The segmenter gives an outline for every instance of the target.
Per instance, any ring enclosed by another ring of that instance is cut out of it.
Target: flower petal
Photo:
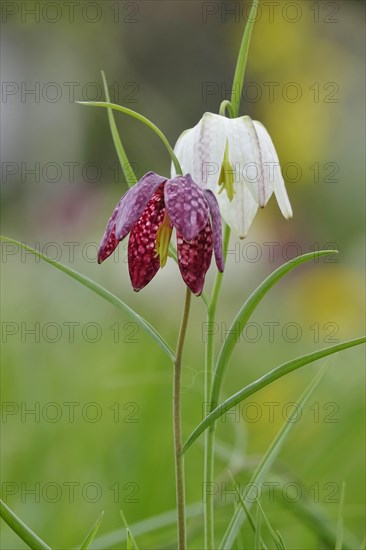
[[[210,221],[206,225],[191,242],[185,241],[182,234],[177,231],[177,241],[178,263],[182,277],[185,283],[192,292],[198,296],[202,293],[206,273],[210,265],[212,256],[212,233]]]
[[[98,252],[98,263],[101,263],[112,254],[118,244],[128,233],[141,215],[149,200],[156,190],[166,179],[152,172],[149,172],[143,176],[139,182],[125,193],[116,206],[108,222],[102,238]]]
[[[98,263],[101,263],[112,254],[115,249],[119,243],[119,241],[116,237],[115,227],[116,219],[120,206],[121,199],[115,208],[110,219],[109,220],[100,244],[98,252]]]
[[[208,220],[209,214],[209,209],[202,190],[194,182],[189,174],[185,176],[178,176],[173,179],[165,181],[164,192],[165,205],[170,219],[173,225],[183,236],[186,241],[190,241],[195,238],[200,231],[204,228]]]
[[[262,145],[264,160],[267,164],[266,170],[270,180],[270,184],[273,188],[278,204],[283,215],[287,219],[292,218],[292,210],[285,186],[284,180],[281,171],[279,160],[272,140],[264,126],[259,121],[253,121],[257,134]]]
[[[147,285],[155,275],[159,269],[160,265],[160,258],[156,255],[155,246],[156,238],[159,226],[163,220],[165,212],[163,192],[163,188],[159,188],[152,196],[139,219],[131,231],[128,246],[128,260],[129,272],[132,285],[135,291],[139,291]]]
[[[200,187],[214,189],[218,183],[220,173],[221,165],[223,161],[227,137],[227,132],[226,130],[229,119],[219,115],[207,112],[203,116],[199,123],[193,128],[184,132],[179,138],[175,146],[174,150],[181,165],[184,173],[190,173],[193,179]],[[173,165],[171,171],[172,177],[177,175]]]
[[[216,195],[219,205],[222,217],[236,235],[240,238],[244,238],[247,236],[249,229],[258,210],[258,205],[251,193],[246,185],[238,184],[234,183],[234,197],[232,201],[230,201],[225,193],[221,193],[220,195]]]
[[[268,181],[265,177],[266,172],[263,166],[263,157],[261,145],[253,122],[249,116],[244,116],[236,119],[229,120],[228,127],[229,160],[234,172],[234,181],[246,185],[251,192],[255,201],[261,206],[264,206],[267,195],[272,193],[273,187],[270,187]]]
[[[160,176],[153,172],[149,172],[140,179],[140,181],[125,193],[120,202],[116,219],[116,237],[120,242],[130,231],[142,214],[148,202],[159,186],[165,182],[166,178]]]
[[[211,215],[212,235],[213,245],[215,256],[216,264],[220,272],[224,272],[224,262],[222,246],[222,231],[221,216],[218,203],[216,198],[212,191],[208,190],[203,190],[210,210]]]

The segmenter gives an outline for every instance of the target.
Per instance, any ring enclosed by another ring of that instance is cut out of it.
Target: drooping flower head
[[[212,253],[214,249],[217,267],[222,272],[224,267],[222,248],[221,219],[216,198],[210,190],[202,190],[192,179],[190,175],[178,176],[169,180],[150,171],[134,186],[126,192],[118,203],[108,223],[101,242],[98,254],[98,264],[111,255],[119,243],[130,233],[128,248],[128,262],[130,278],[135,291],[139,291],[149,283],[158,271],[167,261],[169,245],[173,228],[176,228],[178,263],[183,280],[194,294],[201,295],[206,273],[211,263]]]
[[[260,122],[254,121],[248,116],[231,119],[211,113],[206,113],[195,127],[184,132],[178,140],[174,150],[183,170],[190,173],[195,181],[200,187],[212,190],[217,198],[222,216],[226,222],[241,239],[245,237],[259,207],[264,207],[274,191],[282,213],[287,219],[292,217],[292,211],[285,187],[277,154],[268,132]],[[175,175],[174,165],[171,174]]]

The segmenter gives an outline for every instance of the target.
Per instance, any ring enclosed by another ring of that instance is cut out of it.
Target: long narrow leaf
[[[259,508],[257,508],[256,513],[255,533],[255,537],[254,546],[255,550],[262,550],[263,548],[262,544],[261,543],[262,539],[261,534],[261,517],[260,513]]]
[[[256,539],[258,539],[258,544],[261,548],[266,549],[266,546],[261,536],[260,531],[257,533],[257,529],[256,524],[253,519],[249,510],[240,492],[232,475],[230,475],[232,481],[234,485],[234,488],[239,500],[239,502],[243,510]]]
[[[286,550],[283,543],[282,538],[278,536],[271,524],[261,505],[259,500],[257,498],[256,502],[262,516],[269,531],[273,541],[277,549],[278,550]]]
[[[263,376],[242,389],[227,399],[206,416],[191,434],[185,443],[182,450],[184,454],[197,438],[219,418],[229,410],[245,399],[261,389],[287,374],[315,361],[348,348],[356,346],[366,342],[366,337],[362,337],[356,339],[344,342],[300,357],[285,363],[279,366]]]
[[[156,330],[142,317],[133,310],[119,298],[103,287],[99,284],[69,267],[48,257],[36,250],[16,240],[0,235],[0,240],[15,244],[32,253],[43,260],[71,277],[103,298],[121,310],[136,323],[144,331],[153,339],[168,356],[172,360],[174,360],[174,353]]]
[[[135,550],[139,550],[138,546],[124,514],[122,509],[121,508],[120,513],[121,517],[126,530],[127,540],[127,541],[130,545],[130,548]]]
[[[220,390],[222,384],[225,371],[237,341],[237,334],[241,333],[253,312],[262,299],[273,286],[288,273],[298,266],[309,261],[316,260],[321,257],[337,253],[337,251],[331,250],[324,250],[310,253],[294,258],[277,269],[266,278],[247,299],[236,316],[228,332],[223,345],[220,351],[218,359],[214,369],[212,390],[210,402],[214,404],[218,403]]]
[[[88,550],[96,535],[98,531],[104,515],[104,510],[100,515],[95,523],[90,530],[83,542],[80,548],[80,550]]]
[[[262,483],[265,477],[271,468],[277,457],[284,443],[295,424],[294,420],[297,414],[297,408],[295,408],[267,450],[255,471],[249,483],[250,488],[247,493],[244,499],[248,506],[255,500],[255,493],[259,484]],[[219,550],[231,550],[238,534],[245,519],[245,515],[242,508],[238,508],[234,515],[220,544]],[[315,376],[299,400],[299,406],[301,410],[309,398],[320,382],[325,372],[325,368],[322,368],[320,372]]]
[[[335,548],[335,550],[342,550],[343,546],[344,528],[344,520],[343,516],[344,512],[345,488],[345,482],[342,483],[341,495],[339,505],[338,519],[337,532]]]
[[[174,152],[167,139],[161,130],[157,126],[144,116],[137,112],[131,109],[113,103],[107,102],[102,102],[92,101],[86,102],[82,101],[78,101],[77,103],[88,106],[96,107],[100,107],[109,109],[113,109],[128,115],[138,120],[143,123],[155,132],[156,134],[161,140],[165,146],[169,154],[174,165],[175,169],[178,174],[182,174],[182,170],[179,162]]]
[[[125,179],[129,187],[135,184],[137,181],[134,171],[129,161],[118,132],[114,117],[113,110],[109,108],[108,111],[108,118],[111,132],[116,151],[119,159],[119,161],[125,177]],[[104,71],[101,72],[106,100],[109,104],[110,100],[108,86]]]
[[[133,531],[135,537],[138,537],[165,528],[176,525],[176,510],[174,509],[167,512],[143,520],[130,525],[130,530]],[[93,547],[94,550],[104,550],[107,548],[126,541],[126,530],[121,528],[108,533],[94,540]],[[194,504],[188,505],[186,511],[187,519],[201,516],[202,512],[202,502],[198,502]]]
[[[51,548],[41,539],[0,499],[0,514],[2,518],[8,525],[19,537],[25,543],[33,550],[51,550]]]
[[[307,492],[305,487],[303,487],[303,498],[299,500],[295,503],[283,497],[282,488],[276,486],[274,486],[274,490],[278,495],[278,500],[279,504],[287,509],[290,513],[295,515],[300,521],[316,534],[322,544],[328,548],[334,548],[336,543],[337,527],[336,523],[326,515],[321,505],[313,500]],[[343,550],[353,550],[359,547],[359,542],[355,536],[344,528],[343,537]],[[284,479],[276,475],[275,479],[278,479],[281,487],[288,481],[287,477]]]

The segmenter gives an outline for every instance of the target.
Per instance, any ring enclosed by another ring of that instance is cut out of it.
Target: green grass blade
[[[104,515],[104,511],[103,511],[98,518],[94,525],[93,525],[91,529],[84,540],[80,548],[80,550],[88,550],[96,535],[98,531]]]
[[[344,524],[344,520],[343,515],[344,511],[345,491],[345,482],[342,483],[341,495],[339,505],[338,519],[337,530],[336,542],[335,546],[335,550],[342,550],[343,546]]]
[[[0,240],[15,244],[32,253],[43,260],[71,277],[103,298],[118,308],[129,317],[158,344],[171,360],[174,360],[174,353],[156,330],[142,317],[133,310],[119,298],[103,287],[99,284],[69,267],[63,264],[49,258],[38,251],[16,240],[0,235]]]
[[[278,536],[276,532],[273,528],[259,501],[260,500],[256,499],[256,502],[260,512],[264,520],[268,530],[276,547],[277,550],[286,550],[283,544],[282,539],[282,538]]]
[[[127,528],[126,530],[127,544],[126,546],[127,550],[131,550],[133,549],[132,544],[131,534],[129,529]]]
[[[162,529],[176,525],[176,509],[173,509],[166,512],[129,525],[134,534],[136,538]],[[105,550],[111,546],[118,545],[126,541],[126,530],[121,528],[110,532],[94,540],[93,549],[96,550]],[[186,513],[187,519],[196,518],[202,515],[202,502],[197,502],[187,506]]]
[[[127,548],[129,549],[139,550],[138,546],[130,528],[128,524],[125,516],[122,509],[121,511],[120,509],[120,514],[124,525],[126,529],[127,543]]]
[[[325,250],[310,253],[297,257],[293,259],[281,266],[268,276],[247,299],[236,316],[228,332],[223,345],[220,351],[218,359],[214,369],[212,389],[210,402],[214,404],[218,403],[220,391],[225,371],[237,341],[237,334],[242,332],[247,322],[259,303],[270,289],[287,274],[295,268],[304,263],[331,254],[337,253],[337,251],[331,250]]]
[[[362,337],[356,339],[337,344],[321,350],[300,357],[285,363],[279,366],[234,394],[217,407],[204,418],[191,434],[183,446],[182,453],[185,453],[197,438],[219,418],[229,410],[245,399],[261,389],[267,386],[285,375],[322,358],[346,349],[362,344],[366,342],[366,337]]]
[[[297,409],[296,407],[287,420],[283,425],[280,431],[270,445],[267,450],[256,469],[249,483],[251,487],[248,491],[244,500],[248,502],[248,507],[255,498],[254,491],[258,485],[262,482],[275,461],[283,445],[295,424],[294,420],[297,414]],[[237,535],[245,519],[245,514],[240,507],[232,518],[225,534],[219,546],[219,550],[231,550]],[[298,403],[301,410],[308,399],[320,382],[325,373],[325,368],[322,368],[320,372],[315,376],[300,398]]]
[[[175,168],[177,174],[182,174],[182,170],[179,162],[174,152],[167,139],[161,130],[153,123],[149,119],[135,111],[126,107],[121,106],[113,103],[108,102],[88,101],[90,102],[78,101],[77,103],[88,106],[106,108],[110,110],[111,109],[121,112],[135,118],[153,130],[156,134],[161,140],[165,146],[170,156]]]
[[[256,512],[255,533],[255,537],[254,546],[255,550],[262,550],[263,546],[262,547],[261,527],[261,517],[260,512],[258,507]]]
[[[283,549],[286,550],[286,547],[283,540],[281,535],[279,531],[277,529],[276,534],[277,536],[279,541],[282,546]]]
[[[51,548],[30,529],[0,498],[0,514],[2,518],[8,525],[19,537],[25,543],[33,550],[51,550]]]
[[[108,111],[108,118],[111,132],[116,151],[118,156],[121,167],[125,177],[126,182],[130,188],[132,186],[137,182],[137,179],[133,169],[129,161],[118,132],[114,117],[113,110],[109,108]],[[106,100],[109,104],[110,100],[108,86],[104,71],[101,72]]]
[[[303,498],[299,500],[295,503],[283,498],[282,490],[278,487],[273,487],[278,496],[278,502],[312,531],[319,538],[320,544],[328,548],[334,548],[336,543],[337,526],[333,520],[328,517],[319,503],[314,503],[304,486],[303,488]],[[353,534],[344,529],[343,536],[343,550],[352,550],[359,547],[359,542]],[[276,477],[282,487],[289,478]]]
[[[260,532],[260,528],[258,533],[256,523],[253,519],[249,510],[244,501],[240,492],[232,475],[230,474],[231,479],[234,486],[235,491],[238,497],[240,505],[242,508],[250,526],[254,534],[256,540],[258,537],[258,547],[265,549],[267,548],[262,538]],[[256,521],[258,519],[256,516]]]

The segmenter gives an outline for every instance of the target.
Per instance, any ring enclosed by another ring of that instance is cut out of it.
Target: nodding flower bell
[[[241,238],[245,237],[259,207],[264,207],[274,191],[281,211],[285,218],[292,218],[292,211],[285,187],[277,154],[268,132],[260,122],[254,121],[248,116],[231,119],[211,113],[205,113],[199,123],[193,128],[184,132],[177,141],[174,151],[184,171],[189,172],[200,187],[212,190],[217,198],[222,217],[232,230]],[[174,165],[171,176],[175,175]]]
[[[189,174],[168,179],[150,171],[135,185],[126,192],[118,203],[107,225],[98,253],[98,264],[111,255],[119,243],[130,233],[128,248],[128,262],[130,278],[135,291],[139,291],[149,283],[160,268],[166,264],[171,236],[173,228],[176,228],[178,263],[183,281],[196,296],[202,293],[206,273],[209,268],[214,249],[217,267],[222,272],[224,268],[222,245],[221,218],[217,201],[212,191],[202,189],[194,182]]]

